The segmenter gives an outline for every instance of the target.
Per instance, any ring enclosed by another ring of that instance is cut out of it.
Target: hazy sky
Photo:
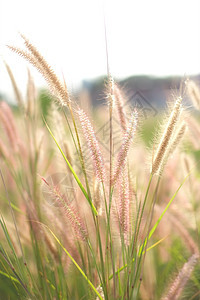
[[[103,1],[106,20],[110,69],[114,77],[120,78],[135,74],[146,74],[158,76],[171,75],[186,75],[200,73],[200,0],[125,0],[121,1],[115,0],[60,0],[54,1],[48,0],[0,0],[0,54],[10,65],[20,87],[25,91],[26,79],[26,65],[23,60],[6,48],[5,44],[22,45],[18,32],[24,33],[38,48],[48,61],[56,70],[59,76],[63,74],[70,87],[76,86],[83,79],[88,79],[106,74],[106,66],[105,43],[103,13]],[[0,56],[0,92],[6,92],[10,94],[11,85]],[[44,84],[37,72],[32,71],[38,86]]]

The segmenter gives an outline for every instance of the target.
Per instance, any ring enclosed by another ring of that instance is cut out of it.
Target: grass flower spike
[[[183,138],[187,129],[187,126],[185,122],[183,121],[179,126],[175,132],[172,138],[172,140],[170,144],[167,149],[162,162],[159,168],[159,174],[161,174],[168,160],[173,154],[177,147],[181,142],[181,141]]]
[[[85,227],[83,222],[78,214],[78,213],[75,207],[73,207],[71,203],[68,203],[68,201],[65,196],[66,195],[62,195],[60,191],[58,186],[53,186],[48,183],[43,177],[42,179],[45,184],[46,184],[49,189],[49,190],[54,198],[56,203],[61,210],[62,210],[72,226],[74,230],[76,237],[77,238],[83,240],[81,241],[86,241],[87,239],[87,231]]]
[[[83,132],[84,136],[91,154],[94,166],[94,170],[96,175],[96,177],[99,182],[103,182],[105,178],[105,169],[102,154],[100,150],[99,144],[95,135],[94,130],[86,114],[83,110],[79,109],[78,112],[78,114]]]
[[[130,198],[129,189],[128,174],[127,169],[126,167],[122,173],[122,176],[120,176],[119,181],[119,211],[118,213],[119,217],[120,229],[122,233],[124,236],[124,240],[127,244],[128,243],[129,225],[129,214]]]
[[[152,174],[156,174],[163,162],[168,145],[169,146],[171,139],[171,138],[174,133],[181,110],[181,107],[182,99],[180,96],[176,101],[173,109],[169,118],[169,120],[163,134],[160,142],[158,146],[157,151],[154,157],[152,167],[152,171],[151,169]]]
[[[161,137],[156,145],[151,164],[151,170],[147,170],[148,146],[158,121],[163,115],[159,113],[159,107],[153,107],[156,101],[151,103],[137,93],[135,89],[147,87],[144,94],[153,95],[157,90],[158,80],[151,78],[156,84],[147,83],[148,78],[126,79],[122,82],[129,92],[125,94],[110,74],[107,43],[107,79],[89,84],[84,84],[83,88],[69,94],[64,80],[58,78],[55,73],[34,45],[21,34],[24,44],[24,49],[9,46],[11,50],[20,55],[37,69],[45,79],[51,91],[37,91],[33,78],[28,70],[26,94],[22,97],[8,63],[5,65],[15,92],[16,104],[8,105],[5,101],[0,101],[0,203],[1,207],[0,224],[0,299],[42,299],[65,300],[71,299],[106,300],[128,299],[141,300],[153,299],[174,300],[182,298],[195,299],[200,296],[199,262],[200,194],[199,186],[200,172],[199,164],[200,142],[199,116],[197,111],[191,110],[190,117],[186,117],[183,110],[182,96],[175,98],[163,129],[157,134]],[[196,102],[196,107],[200,107],[197,86],[190,80],[186,88]],[[99,103],[92,109],[92,104],[96,95],[100,96],[99,91],[100,84],[105,85],[102,89],[104,97],[103,104]],[[162,170],[176,149],[176,156],[171,160],[165,174]],[[147,117],[138,121],[139,107]],[[171,276],[176,271],[177,261],[182,263],[170,283]],[[181,158],[184,154],[184,166],[186,174],[181,170]],[[185,89],[180,81],[180,95],[185,95]],[[127,103],[125,95],[131,95],[134,89],[133,97]],[[163,91],[170,82],[167,78],[162,86]],[[141,139],[136,137],[136,131],[142,133]],[[98,124],[93,124],[92,119],[98,119]],[[42,174],[42,185],[38,174]],[[184,137],[184,145],[179,148]],[[58,106],[51,100],[57,100]]]
[[[126,131],[123,138],[122,145],[120,148],[117,158],[116,165],[114,171],[113,179],[112,182],[113,186],[115,185],[119,177],[120,176],[126,162],[126,161],[128,154],[129,149],[136,131],[137,126],[138,122],[138,114],[136,110],[135,110],[131,117]]]
[[[126,133],[127,124],[126,117],[124,109],[124,96],[122,92],[116,83],[114,86],[114,97],[116,106],[118,113],[119,118],[121,127],[124,133],[125,131]]]
[[[188,95],[192,101],[195,108],[199,110],[200,110],[200,90],[199,88],[194,81],[190,80],[186,83],[187,85],[187,89]]]
[[[49,65],[44,58],[39,52],[35,46],[23,35],[21,35],[24,41],[25,45],[28,50],[28,52],[16,47],[10,46],[8,46],[12,51],[18,54],[24,58],[28,61],[42,74],[46,81],[49,87],[51,92],[62,106],[69,106],[70,100],[68,92],[64,84],[62,84],[51,67]]]
[[[194,253],[184,265],[175,279],[169,290],[169,291],[166,296],[161,299],[163,300],[178,300],[182,292],[194,269],[199,259],[199,255]]]

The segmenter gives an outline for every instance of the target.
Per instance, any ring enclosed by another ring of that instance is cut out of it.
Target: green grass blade
[[[55,142],[64,159],[73,175],[80,188],[88,202],[93,212],[96,216],[98,215],[97,211],[88,195],[80,180],[74,170],[70,163],[66,157],[64,153],[58,143],[51,130],[45,120],[44,121],[46,126],[48,130]]]
[[[0,274],[6,277],[19,284],[21,283],[14,277],[0,270]]]
[[[151,246],[145,251],[143,251],[142,255],[143,254],[148,251],[152,249],[162,242],[164,240],[165,240],[166,237],[163,238],[159,240],[159,241],[155,243]],[[120,274],[118,273],[124,270],[127,266],[127,264],[125,264],[125,265],[119,268],[115,273],[115,275],[116,275]],[[113,278],[113,274],[112,274],[109,276],[109,280],[111,280]],[[132,261],[134,262],[135,258],[134,260],[134,257]]]
[[[58,238],[56,236],[51,230],[48,226],[45,226],[50,232],[57,242],[61,247],[63,250],[65,252],[72,262],[76,267],[79,271],[90,286],[92,289],[96,294],[99,298],[100,300],[104,300],[103,299],[97,290],[80,267],[70,254],[62,244]]]
[[[171,204],[175,198],[181,188],[187,179],[189,175],[189,173],[184,179],[172,197],[166,206],[164,210],[159,218],[151,230],[149,234],[148,239],[145,240],[145,246],[147,241],[148,240],[149,240],[155,231],[160,222],[168,209]],[[143,245],[140,247],[139,254],[140,256],[141,250],[142,252]]]

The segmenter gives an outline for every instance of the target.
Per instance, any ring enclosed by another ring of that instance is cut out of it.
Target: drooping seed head
[[[23,35],[20,36],[24,39],[24,41],[25,45],[28,51],[25,51],[19,48],[11,46],[8,46],[8,48],[19,55],[25,59],[35,67],[42,75],[46,81],[49,87],[52,94],[58,101],[62,106],[70,106],[70,98],[67,90],[65,85],[63,85],[53,70],[49,65],[44,58],[39,52],[35,46]]]

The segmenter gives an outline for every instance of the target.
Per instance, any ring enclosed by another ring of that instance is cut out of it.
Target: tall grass
[[[186,129],[187,119],[182,102],[182,94],[178,95],[166,115],[151,149],[147,150],[139,133],[144,125],[139,109],[123,108],[127,97],[110,76],[105,90],[108,106],[104,111],[104,118],[101,122],[109,123],[109,141],[99,140],[92,116],[87,114],[77,99],[70,95],[65,83],[60,80],[38,50],[26,37],[22,36],[26,51],[9,45],[9,48],[24,58],[38,70],[47,81],[53,102],[49,102],[48,115],[43,115],[31,75],[28,72],[27,99],[23,101],[10,67],[6,64],[16,95],[18,109],[15,115],[4,101],[0,106],[0,121],[3,127],[0,140],[1,206],[0,280],[6,284],[0,290],[5,299],[113,299],[177,299],[183,295],[190,279],[191,291],[188,295],[192,300],[193,294],[199,296],[198,291],[200,287],[198,264],[199,258],[199,242],[198,194],[195,186],[198,182],[199,172],[198,163],[188,168],[184,177],[179,159],[181,150],[187,156],[194,154],[190,132]],[[115,143],[114,126],[119,126],[120,145],[117,150]],[[177,265],[173,256],[176,251]],[[151,162],[147,163],[147,155]],[[114,125],[114,119],[119,121]]]

